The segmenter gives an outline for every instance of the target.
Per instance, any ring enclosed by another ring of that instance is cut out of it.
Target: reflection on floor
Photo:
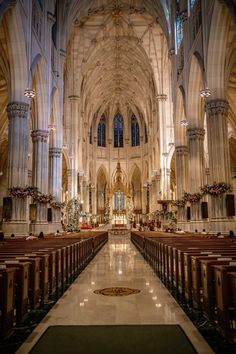
[[[51,325],[78,325],[125,324],[180,324],[199,354],[209,354],[213,352],[197,330],[146,262],[131,243],[128,236],[110,236],[109,241],[99,253],[79,276],[51,310],[31,334],[23,345],[18,349],[17,354],[27,354],[34,344],[47,327]],[[126,296],[106,296],[94,293],[95,290],[109,287],[126,287],[140,290],[140,292]]]

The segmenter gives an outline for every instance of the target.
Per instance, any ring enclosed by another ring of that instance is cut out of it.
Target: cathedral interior
[[[60,228],[62,207],[75,198],[80,212],[87,224],[111,222],[118,218],[137,223],[153,219],[167,226],[172,222],[188,232],[204,228],[208,231],[226,233],[230,230],[235,230],[236,121],[235,114],[235,14],[232,1],[152,1],[48,1],[37,0],[16,2],[3,1],[1,5],[1,77],[0,106],[1,111],[0,158],[0,217],[5,235],[47,232]],[[120,180],[117,185],[117,168],[120,169]]]
[[[234,0],[70,0],[1,0],[0,5],[0,229],[7,241],[13,236],[17,242],[30,234],[38,236],[42,232],[46,235],[62,232],[77,232],[83,229],[121,229],[145,231],[151,224],[154,231],[181,231],[190,234],[203,231],[209,235],[236,233],[235,204],[236,182],[236,6]],[[127,240],[122,247],[118,251],[127,253]],[[210,353],[209,348],[200,353]]]

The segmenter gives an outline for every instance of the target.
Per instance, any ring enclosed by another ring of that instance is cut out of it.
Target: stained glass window
[[[123,147],[123,118],[121,114],[119,113],[117,113],[114,118],[114,147]]]
[[[177,14],[175,20],[175,35],[176,49],[178,50],[182,41],[183,37],[183,22],[182,22],[179,14]]]
[[[131,122],[131,144],[132,146],[136,146],[140,145],[139,130],[139,125],[136,117],[134,116],[136,115],[132,115]]]
[[[114,209],[116,210],[120,210],[124,209],[124,193],[119,191],[120,192],[115,192],[114,195]]]
[[[190,10],[193,8],[196,2],[196,0],[189,0],[190,8]]]
[[[105,147],[106,145],[106,126],[105,117],[106,116],[102,115],[100,121],[98,125],[97,132],[97,145],[101,147]]]

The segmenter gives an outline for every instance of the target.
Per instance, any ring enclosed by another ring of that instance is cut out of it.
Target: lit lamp
[[[33,99],[36,95],[36,91],[34,89],[28,88],[26,90],[25,88],[24,95],[25,96],[29,99]]]
[[[202,98],[207,98],[211,96],[211,90],[209,88],[205,88],[201,90],[200,91],[199,93]]]

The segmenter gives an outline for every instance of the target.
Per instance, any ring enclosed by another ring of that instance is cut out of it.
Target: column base
[[[48,230],[48,222],[34,222],[30,223],[29,227],[29,231],[33,233],[31,234],[38,236],[41,231],[45,234],[49,233]]]
[[[234,234],[236,234],[236,224],[235,217],[231,219],[225,218],[221,218],[211,219],[210,225],[211,229],[211,233],[217,234],[217,232],[220,232],[225,235],[228,235],[230,230],[234,230]]]
[[[48,233],[52,233],[54,234],[58,229],[60,232],[64,230],[62,230],[62,226],[61,222],[52,222],[47,224],[48,228],[47,234]]]
[[[185,231],[190,232],[195,232],[197,229],[200,234],[204,228],[209,234],[211,230],[211,226],[209,220],[200,220],[196,221],[177,221],[177,227],[180,228]]]
[[[27,222],[23,221],[14,221],[10,222],[10,221],[8,222],[3,222],[2,225],[2,231],[4,232],[4,236],[6,237],[10,237],[12,233],[13,235],[14,233],[15,237],[24,237],[28,236],[29,232],[29,225]]]

